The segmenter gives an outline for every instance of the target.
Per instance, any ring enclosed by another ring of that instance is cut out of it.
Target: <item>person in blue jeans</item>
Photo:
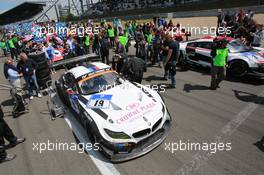
[[[36,74],[35,75],[36,71],[37,65],[35,61],[31,59],[29,59],[27,55],[25,53],[21,53],[20,55],[20,59],[22,59],[18,62],[17,67],[20,73],[22,73],[26,83],[27,89],[29,93],[29,94],[31,101],[34,97],[33,96],[33,91],[35,90],[38,97],[40,98],[42,97],[40,93],[40,89],[37,81]]]
[[[176,63],[177,63],[176,61],[172,61],[172,62],[166,64],[165,69],[165,73],[164,77],[166,80],[170,79],[171,81],[171,86],[172,88],[176,88]]]
[[[174,40],[170,34],[167,34],[165,37],[165,39],[168,45],[168,50],[167,55],[164,61],[165,73],[165,79],[168,79],[168,75],[170,77],[171,81],[171,88],[176,88],[176,64],[178,59],[179,53],[179,42]]]

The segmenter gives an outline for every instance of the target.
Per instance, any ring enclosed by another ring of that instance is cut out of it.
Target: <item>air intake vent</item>
[[[139,138],[145,136],[151,132],[151,130],[150,129],[147,129],[140,131],[133,134],[134,139],[135,138]]]

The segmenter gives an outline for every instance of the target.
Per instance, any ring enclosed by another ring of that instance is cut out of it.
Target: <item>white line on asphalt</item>
[[[222,142],[224,141],[231,136],[244,121],[257,109],[259,105],[262,101],[264,97],[264,91],[263,91],[251,102],[241,111],[229,122],[224,126],[216,136],[214,136],[214,142]],[[209,152],[211,151],[201,151],[199,152],[193,156],[193,159],[189,162],[183,165],[176,173],[178,175],[186,175],[191,173],[197,170],[207,162],[211,156],[213,156],[217,153],[213,154]]]
[[[108,161],[101,155],[93,149],[89,150],[84,147],[86,150],[91,159],[97,167],[101,174],[104,175],[120,175],[120,172],[115,168],[113,164]],[[74,133],[79,140],[80,142],[85,144],[87,143],[91,143],[86,133],[82,127],[75,118],[74,119],[71,115],[67,115],[67,113],[64,117],[67,123]]]
[[[91,159],[97,167],[101,174],[104,175],[120,175],[120,173],[114,166],[114,165],[104,158],[101,154],[94,150],[93,149],[89,150],[85,147],[84,147],[87,153],[90,157]],[[84,144],[88,143],[92,143],[91,142],[87,134],[84,130],[83,128],[73,116],[71,112],[67,110],[65,113],[64,118],[67,123],[80,142]],[[57,95],[51,97],[57,105],[63,106]]]

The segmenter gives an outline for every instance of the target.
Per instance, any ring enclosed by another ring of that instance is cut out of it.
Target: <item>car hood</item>
[[[250,59],[264,59],[264,49],[254,48],[253,50],[245,52],[233,53],[234,54],[230,53],[233,55],[242,56],[244,56]]]
[[[138,130],[148,128],[152,126],[156,122],[163,116],[163,105],[160,100],[155,98],[152,93],[157,93],[143,86],[137,85],[126,81],[126,82],[121,85],[115,86],[115,87],[97,94],[95,95],[99,95],[111,96],[111,100],[106,100],[106,102],[110,101],[108,107],[104,108],[100,108],[86,107],[86,110],[91,116],[96,110],[98,115],[104,115],[104,122],[99,123],[105,126],[101,126],[115,131],[127,131],[131,130],[132,133],[134,129]],[[86,99],[87,103],[91,102],[93,98],[93,95],[83,96]]]

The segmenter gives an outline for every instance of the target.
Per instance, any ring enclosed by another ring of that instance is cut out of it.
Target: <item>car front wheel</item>
[[[242,77],[246,75],[248,71],[248,64],[246,62],[238,60],[234,61],[229,64],[228,72],[231,76],[236,77]]]
[[[184,59],[183,53],[180,53],[179,60],[178,59],[179,64],[178,62],[180,68],[181,68],[182,71],[188,71],[189,69],[189,64],[185,58]]]

